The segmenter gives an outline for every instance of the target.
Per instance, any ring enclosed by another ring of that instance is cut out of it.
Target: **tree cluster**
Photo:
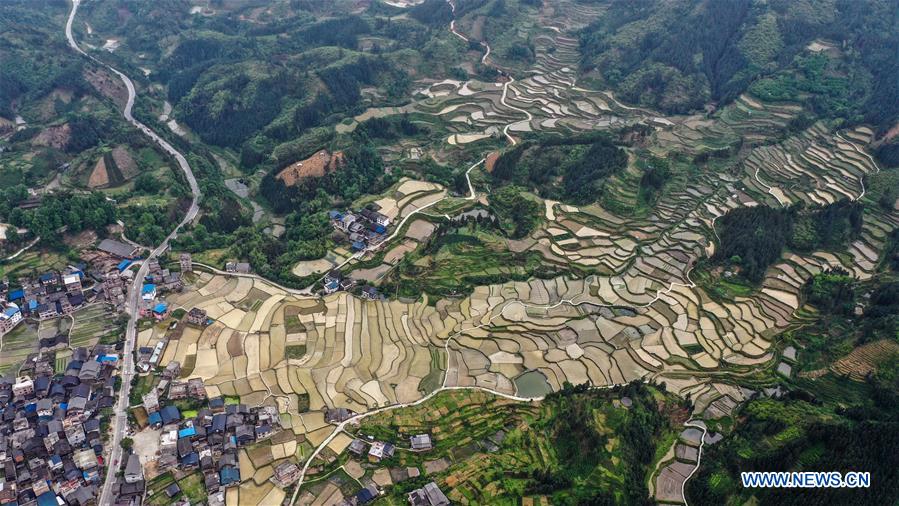
[[[506,152],[497,160],[492,173],[494,180],[500,184],[514,184],[533,189],[542,197],[554,199],[581,205],[596,201],[601,195],[606,180],[627,166],[627,153],[606,136],[602,134],[564,138],[550,138],[539,141],[526,141]]]
[[[716,223],[717,235],[720,242],[713,260],[737,264],[742,275],[751,282],[760,282],[767,268],[781,257],[784,248],[788,247],[801,251],[812,251],[820,249],[838,250],[843,248],[848,241],[858,236],[861,230],[864,209],[859,203],[842,200],[820,208],[803,208],[799,206],[783,209],[774,209],[767,206],[759,206],[736,209],[721,217]]]

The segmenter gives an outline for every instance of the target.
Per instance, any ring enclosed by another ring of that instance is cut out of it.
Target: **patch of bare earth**
[[[117,77],[103,70],[96,70],[93,69],[84,71],[84,78],[99,92],[116,103],[117,106],[123,107],[127,101],[127,90],[121,80]]]
[[[90,175],[88,182],[88,188],[97,188],[105,186],[109,184],[109,176],[105,161],[105,157],[101,156],[98,160],[93,170]]]
[[[137,165],[127,148],[124,146],[116,146],[112,152],[112,157],[121,174],[125,179],[129,179],[137,175],[138,169]]]
[[[471,32],[471,39],[479,41],[484,39],[483,34],[484,25],[486,20],[486,16],[482,15],[476,18],[472,25]]]
[[[87,230],[74,234],[67,234],[64,238],[64,242],[71,247],[75,248],[77,250],[87,249],[95,243],[97,239],[97,233],[91,230]]]
[[[242,355],[243,348],[241,336],[237,331],[233,331],[227,343],[227,350],[232,359]]]
[[[344,161],[344,154],[341,152],[336,152],[332,154],[329,151],[322,149],[306,159],[290,165],[282,170],[276,177],[282,180],[286,186],[292,186],[302,179],[311,177],[315,178],[319,178],[323,176],[327,173],[334,172]]]
[[[494,169],[496,163],[500,155],[499,151],[494,151],[487,155],[485,162],[485,169],[488,173],[492,173]]]
[[[895,124],[890,130],[887,131],[883,138],[884,142],[892,140],[892,139],[898,135],[899,135],[899,123]]]
[[[44,130],[33,139],[32,144],[34,145],[51,147],[57,149],[62,149],[68,144],[71,133],[71,128],[68,124],[53,126]]]

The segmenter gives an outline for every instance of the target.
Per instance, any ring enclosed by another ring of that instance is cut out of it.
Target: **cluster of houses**
[[[250,408],[243,404],[228,404],[220,397],[209,399],[207,407],[197,410],[196,416],[185,418],[175,404],[160,405],[158,399],[159,393],[165,390],[164,382],[158,388],[143,397],[144,407],[147,411],[149,427],[160,430],[159,451],[156,469],[160,471],[172,469],[188,473],[198,470],[203,474],[209,505],[224,504],[224,491],[227,487],[238,486],[241,480],[238,456],[238,448],[268,439],[281,429],[278,409],[270,406]],[[188,397],[194,400],[207,398],[202,379],[193,379],[185,383],[173,381],[168,382],[168,400],[176,400]],[[280,466],[272,478],[289,484],[299,478],[299,472]]]
[[[359,458],[366,456],[369,462],[373,463],[377,463],[390,458],[395,454],[396,448],[392,443],[373,440],[368,442],[356,437],[350,444],[348,448],[349,452]],[[430,451],[433,447],[432,442],[429,434],[414,435],[410,439],[410,449],[413,451]]]
[[[103,478],[104,458],[104,432],[101,413],[104,409],[113,407],[117,374],[118,358],[108,346],[99,345],[91,351],[85,348],[75,349],[63,374],[53,373],[53,355],[26,363],[17,378],[0,377],[0,504],[36,504],[40,506],[57,506],[65,504],[83,506],[96,504],[98,492]]]
[[[141,317],[152,317],[159,321],[167,317],[169,312],[168,304],[157,297],[163,292],[179,291],[183,290],[183,284],[180,273],[172,273],[167,269],[163,269],[156,258],[148,260],[148,273],[144,278],[141,293]],[[182,264],[185,262],[182,257]]]
[[[128,287],[133,280],[135,273],[130,268],[138,258],[140,248],[112,239],[104,239],[94,250],[83,252],[82,256],[92,265],[88,275],[96,281],[95,292],[102,295],[105,300],[121,310],[125,306]],[[145,303],[141,310],[152,310],[147,294],[153,294],[154,299],[158,291],[182,291],[183,283],[180,274],[161,267],[157,259],[148,261],[148,274],[145,280],[142,296]],[[181,254],[181,273],[192,271],[192,261],[189,254]],[[148,289],[145,285],[153,285]]]
[[[12,330],[25,318],[45,320],[69,314],[87,302],[82,285],[83,267],[71,267],[63,271],[51,271],[44,273],[33,279],[19,279],[19,287],[12,288],[8,280],[4,280],[0,286],[0,336],[4,335]]]
[[[396,448],[392,443],[374,440],[366,441],[360,438],[355,438],[348,447],[348,451],[357,458],[366,458],[371,463],[379,463],[394,456]],[[409,504],[413,506],[446,506],[450,504],[448,499],[434,482],[430,482],[423,487],[412,491],[408,495]],[[357,494],[344,500],[344,506],[356,506],[369,503],[378,497],[378,490],[373,484],[355,493]],[[409,447],[410,451],[423,452],[433,449],[433,444],[429,434],[418,434],[410,437],[410,443]],[[410,478],[419,476],[418,468],[408,468],[407,473]]]
[[[357,212],[346,211],[342,212],[334,210],[329,212],[329,217],[333,227],[340,232],[346,235],[353,251],[361,251],[384,240],[386,236],[387,228],[390,224],[390,218],[379,212],[376,204],[370,204],[367,208]]]
[[[339,270],[335,269],[328,272],[322,280],[323,286],[323,293],[326,295],[341,291],[350,291],[357,285],[354,279],[344,276]],[[382,298],[382,295],[376,287],[369,285],[364,285],[359,288],[358,293],[361,298],[368,300],[378,300]]]
[[[96,280],[105,300],[122,310],[126,303],[127,287],[133,279],[134,272],[129,269],[139,252],[139,248],[111,239],[104,239],[94,250],[82,253],[82,257],[86,259],[92,267],[88,275]]]

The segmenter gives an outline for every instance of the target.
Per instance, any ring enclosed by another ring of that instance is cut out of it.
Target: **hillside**
[[[579,33],[583,73],[615,89],[623,100],[656,108],[669,113],[684,113],[703,108],[709,102],[724,105],[748,90],[764,99],[783,100],[806,99],[818,117],[843,117],[850,123],[865,122],[875,124],[881,133],[891,128],[899,117],[899,84],[894,80],[899,68],[894,49],[899,43],[899,30],[895,21],[895,2],[785,1],[766,2],[747,0],[728,2],[681,0],[670,2],[641,2],[593,1],[602,14]],[[802,54],[808,47],[815,55]]]

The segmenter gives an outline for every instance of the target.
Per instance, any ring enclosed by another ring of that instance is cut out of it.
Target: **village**
[[[120,386],[117,371],[119,357],[112,346],[98,345],[92,350],[76,348],[66,370],[55,375],[52,355],[30,361],[15,378],[0,377],[0,460],[3,467],[3,483],[0,487],[0,504],[37,504],[41,506],[57,505],[63,498],[68,504],[81,506],[95,504],[104,466],[108,465],[104,460],[108,416],[114,402],[114,395]]]
[[[109,418],[121,380],[119,368],[122,346],[122,327],[114,322],[122,312],[135,272],[131,267],[140,263],[140,248],[112,239],[104,239],[93,249],[82,253],[80,262],[59,271],[48,271],[35,276],[4,279],[0,285],[0,337],[12,337],[23,325],[58,330],[57,322],[69,319],[74,323],[78,312],[96,308],[92,314],[108,323],[98,326],[104,337],[87,340],[88,346],[76,345],[72,331],[47,334],[34,344],[35,351],[20,358],[9,346],[18,341],[5,338],[7,375],[0,376],[0,465],[4,466],[0,485],[0,504],[35,504],[46,506],[61,504],[62,500],[74,505],[96,504],[98,492],[106,466],[121,464],[106,462]],[[168,313],[167,304],[161,298],[164,294],[182,289],[181,273],[162,268],[155,259],[149,262],[149,273],[143,281],[141,295],[141,317],[154,322]],[[128,505],[128,498],[142,496],[143,488],[133,477],[136,469],[132,463],[122,486],[124,492],[118,502]],[[190,255],[181,258],[181,267],[191,271]]]

